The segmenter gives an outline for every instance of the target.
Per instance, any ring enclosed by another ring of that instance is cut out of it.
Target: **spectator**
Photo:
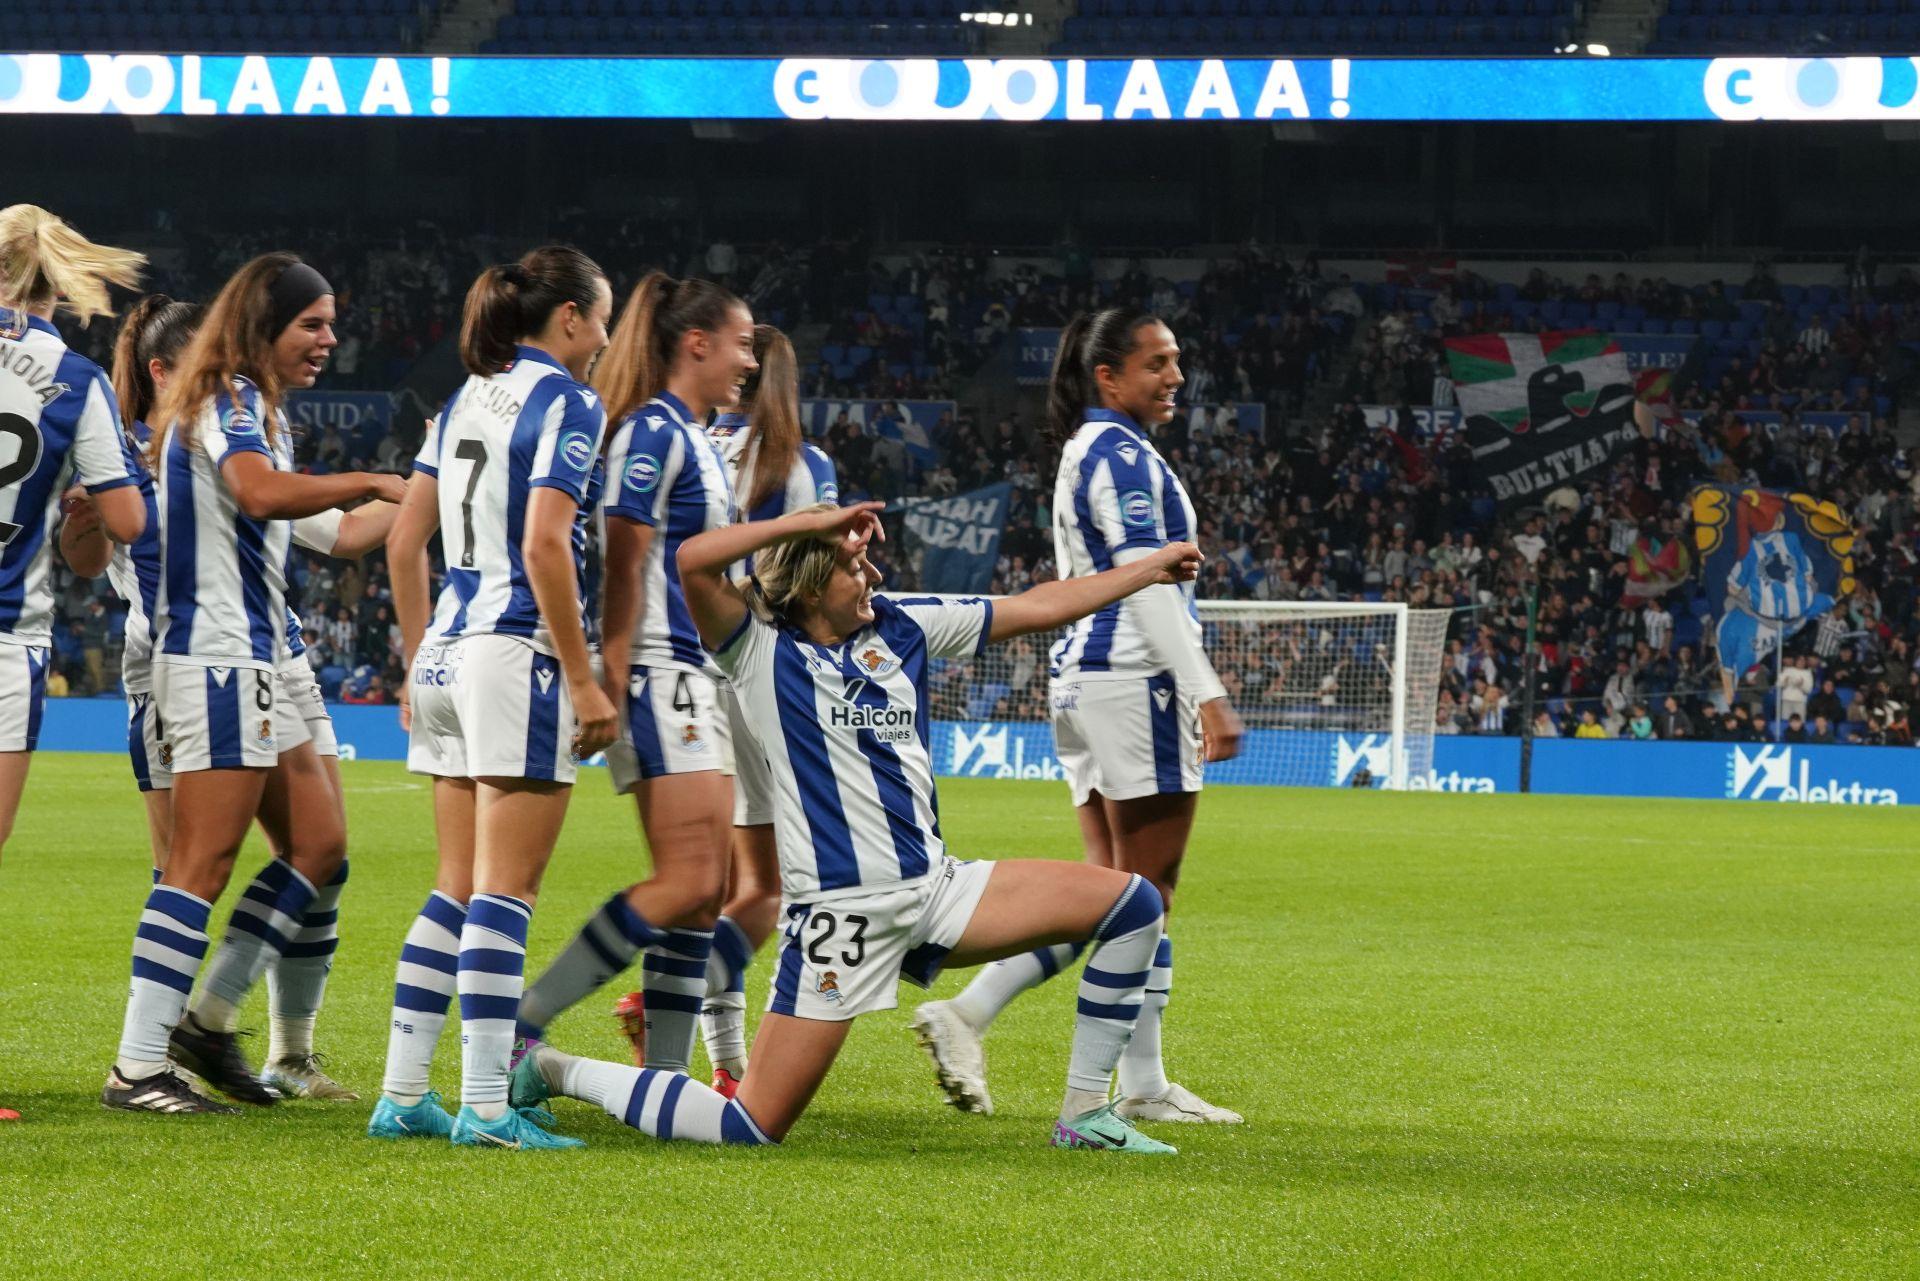
[[[1580,716],[1580,722],[1574,736],[1580,739],[1592,739],[1603,740],[1607,738],[1608,734],[1597,718],[1595,709],[1590,706],[1582,709]]]
[[[1783,662],[1778,685],[1778,713],[1787,720],[1804,719],[1809,707],[1809,702],[1813,689],[1813,669],[1799,656],[1788,656]]]

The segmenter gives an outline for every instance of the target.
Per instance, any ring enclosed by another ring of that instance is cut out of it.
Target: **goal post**
[[[1437,696],[1450,610],[1414,610],[1400,603],[1200,601],[1198,607],[1206,648],[1247,731],[1238,758],[1207,769],[1210,783],[1421,789],[1431,785]],[[1060,778],[1048,715],[1047,657],[1055,636],[1032,636],[991,647],[980,657],[934,663],[927,693],[935,768],[941,773],[983,777]]]

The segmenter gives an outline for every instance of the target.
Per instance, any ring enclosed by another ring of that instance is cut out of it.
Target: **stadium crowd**
[[[857,240],[747,250],[634,223],[581,224],[561,230],[609,263],[667,261],[729,283],[775,323],[823,323],[822,357],[804,374],[802,395],[829,399],[946,397],[1018,327],[1054,325],[1089,303],[1130,302],[1166,315],[1182,342],[1188,404],[1155,440],[1192,493],[1209,559],[1202,597],[1278,601],[1381,600],[1452,611],[1435,725],[1437,733],[1518,734],[1531,665],[1538,733],[1600,737],[1912,741],[1909,711],[1919,682],[1914,511],[1920,496],[1920,451],[1899,448],[1891,418],[1920,346],[1920,280],[1858,259],[1830,289],[1786,291],[1763,264],[1743,285],[1683,288],[1661,278],[1561,281],[1538,269],[1521,284],[1495,284],[1454,269],[1366,285],[1253,247],[1180,285],[1132,265],[1116,279],[1095,282],[1091,259],[1070,247],[1054,271],[993,272],[979,249],[878,259]],[[1675,395],[1673,415],[1602,480],[1556,494],[1545,512],[1507,519],[1473,484],[1465,440],[1413,408],[1450,403],[1442,339],[1458,333],[1646,323],[1702,338],[1696,375]],[[1726,700],[1691,565],[1685,494],[1709,479],[1803,490],[1834,501],[1856,522],[1856,589],[1823,624],[1793,639],[1783,660],[1741,674],[1734,699]],[[341,278],[342,344],[322,386],[390,386],[456,321],[458,283],[499,247],[424,224],[372,241],[317,229],[277,229],[255,241],[190,240],[169,257],[161,286],[189,298],[275,237],[297,236]],[[931,465],[844,415],[816,441],[835,459],[844,497],[940,496],[1007,480],[1012,495],[991,590],[1012,592],[1053,576],[1050,507],[1057,447],[1013,410],[985,421],[965,407],[933,428]],[[295,564],[310,658],[344,702],[386,702],[402,674],[385,567],[376,556],[357,566],[313,557]],[[52,692],[111,692],[117,647],[116,605],[102,583],[64,580]],[[1234,654],[1220,669],[1250,723],[1273,722],[1330,676],[1289,674],[1284,644]],[[1045,652],[1028,642],[1008,649],[1005,671],[948,699],[972,718],[1044,716]],[[374,442],[326,429],[299,442],[300,462],[310,470],[401,469],[418,443],[403,426]],[[881,566],[898,585],[917,587],[914,557],[896,526]],[[1300,432],[1281,430],[1322,379],[1335,404]],[[1249,431],[1223,402],[1263,404],[1266,429]],[[1537,588],[1538,663],[1526,661],[1527,601]],[[1834,409],[1850,416],[1838,431],[1801,416]]]

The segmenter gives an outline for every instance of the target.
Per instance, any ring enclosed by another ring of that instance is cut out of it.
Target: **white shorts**
[[[847,1020],[862,1014],[896,1008],[898,980],[903,977],[922,987],[930,986],[975,913],[995,865],[987,861],[959,861],[945,855],[930,875],[908,884],[894,884],[867,893],[849,892],[812,904],[786,904],[787,920],[772,981],[768,1012],[824,1021]]]
[[[508,777],[573,783],[577,771],[572,749],[576,727],[570,696],[558,660],[513,637],[481,634],[446,643],[422,644],[409,674],[412,717],[407,765],[410,772],[452,778]]]
[[[46,671],[51,652],[47,647],[0,643],[0,752],[32,751],[36,749],[44,712]]]
[[[149,711],[157,717],[158,756],[174,775],[213,769],[266,768],[276,765],[280,752],[298,744],[282,737],[292,732],[300,743],[306,741],[303,722],[285,710],[274,671],[263,668],[155,662],[152,669],[154,689]]]
[[[722,685],[706,673],[675,668],[635,666],[630,669],[627,726],[642,779],[711,770],[730,772],[734,768],[728,718],[721,704]]]
[[[1157,794],[1196,792],[1202,789],[1203,765],[1197,703],[1192,695],[1178,690],[1171,672],[1153,676],[1069,680],[1052,685],[1050,703],[1057,755],[1069,781],[1074,806],[1085,805],[1094,791],[1116,801]]]
[[[284,702],[289,712],[298,716],[303,725],[305,734],[314,744],[318,755],[339,757],[337,736],[313,667],[302,654],[283,659],[277,670]]]
[[[131,764],[137,786],[141,792],[170,790],[172,786],[172,750],[165,740],[163,723],[152,692],[128,692],[128,747]]]
[[[739,706],[731,684],[725,686],[723,702],[730,726],[735,780],[733,822],[735,826],[761,826],[774,824],[775,794],[773,776],[768,762]]]

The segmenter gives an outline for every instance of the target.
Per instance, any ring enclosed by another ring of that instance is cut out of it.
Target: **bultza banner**
[[[1479,484],[1490,490],[1503,510],[1537,504],[1552,490],[1580,482],[1606,469],[1636,436],[1634,380],[1624,354],[1608,335],[1585,332],[1553,332],[1538,334],[1486,334],[1447,340],[1451,374]]]

